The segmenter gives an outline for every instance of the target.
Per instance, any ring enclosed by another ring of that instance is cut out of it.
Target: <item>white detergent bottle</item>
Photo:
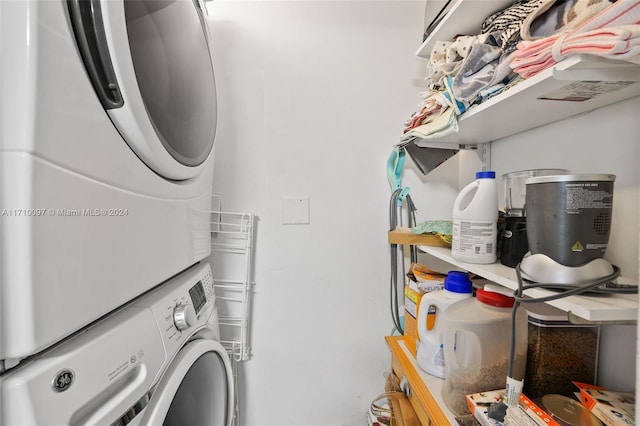
[[[497,225],[498,215],[498,201],[497,186],[494,171],[482,171],[476,173],[476,180],[465,187],[458,195],[454,203],[452,218],[452,247],[451,254],[454,259],[465,262],[479,264],[488,264],[496,262]]]
[[[458,301],[472,296],[472,283],[467,272],[450,271],[444,281],[444,289],[427,293],[422,296],[418,312],[418,331],[419,341],[417,345],[417,351],[416,360],[419,367],[427,373],[440,378],[444,378],[444,367],[445,363],[442,333],[442,325],[441,314],[451,305]],[[427,326],[427,314],[435,314],[435,320],[431,329]]]

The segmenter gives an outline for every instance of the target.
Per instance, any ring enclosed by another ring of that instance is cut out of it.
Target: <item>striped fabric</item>
[[[519,0],[512,5],[487,17],[483,22],[481,26],[481,33],[486,34],[497,33],[493,35],[499,41],[499,47],[505,51],[509,51],[515,49],[515,45],[519,41],[522,27],[524,21],[535,12],[539,10],[541,6],[550,0]]]

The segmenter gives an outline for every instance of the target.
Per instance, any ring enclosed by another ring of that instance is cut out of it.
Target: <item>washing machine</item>
[[[0,265],[0,371],[66,337],[210,254],[210,219],[214,142],[216,127],[216,89],[210,52],[211,42],[205,18],[206,10],[198,0],[24,0],[0,2]]]
[[[229,357],[220,343],[215,298],[210,267],[207,263],[196,265],[82,331],[24,362],[0,376],[0,426],[25,425],[149,425],[187,425],[228,426],[235,415],[234,378]]]

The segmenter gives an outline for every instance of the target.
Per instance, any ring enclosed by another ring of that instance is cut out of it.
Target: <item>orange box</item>
[[[469,410],[482,426],[502,426],[507,425],[530,426],[546,425],[551,426],[560,426],[560,424],[553,419],[524,394],[520,394],[518,405],[507,410],[507,415],[503,422],[489,418],[488,413],[488,407],[493,404],[503,400],[505,391],[503,389],[466,395],[466,402]]]
[[[586,407],[606,425],[611,426],[626,426],[635,424],[635,394],[633,393],[612,391],[600,386],[573,381],[580,391],[580,398],[582,405]]]
[[[419,339],[417,324],[418,311],[421,299],[425,292],[422,290],[414,289],[407,285],[404,288],[405,301],[404,332],[404,337],[405,345],[410,352],[415,358],[417,351],[417,343]]]
[[[417,353],[417,346],[419,339],[418,326],[417,321],[420,304],[423,295],[427,293],[427,292],[421,289],[415,289],[407,285],[406,284],[404,291],[405,297],[404,338],[405,344],[410,353],[415,357]],[[435,321],[435,311],[429,311],[427,315],[427,329],[429,330],[433,328]]]

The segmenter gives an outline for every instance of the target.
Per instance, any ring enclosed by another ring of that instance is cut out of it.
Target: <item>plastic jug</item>
[[[454,203],[452,218],[452,249],[451,254],[454,259],[470,263],[483,264],[493,263],[497,260],[496,251],[497,236],[498,202],[497,186],[494,171],[482,171],[476,173],[476,180],[465,187],[458,195]]]
[[[466,402],[465,395],[505,388],[507,378],[510,355],[513,298],[494,292],[478,289],[475,297],[458,302],[445,311],[442,316],[444,353],[446,361],[445,368],[445,379],[442,390],[442,397],[448,408],[456,415],[469,414]],[[519,308],[515,318],[515,353],[513,371],[513,379],[523,380],[525,372],[528,343],[527,313],[525,309]]]
[[[427,293],[422,296],[418,312],[418,330],[419,340],[417,348],[416,361],[421,369],[434,376],[444,379],[444,369],[445,361],[442,338],[442,313],[452,304],[463,299],[472,297],[472,283],[467,272],[450,271],[444,280],[444,289]],[[435,307],[435,322],[430,330],[427,326],[427,315],[434,312],[431,307]]]

